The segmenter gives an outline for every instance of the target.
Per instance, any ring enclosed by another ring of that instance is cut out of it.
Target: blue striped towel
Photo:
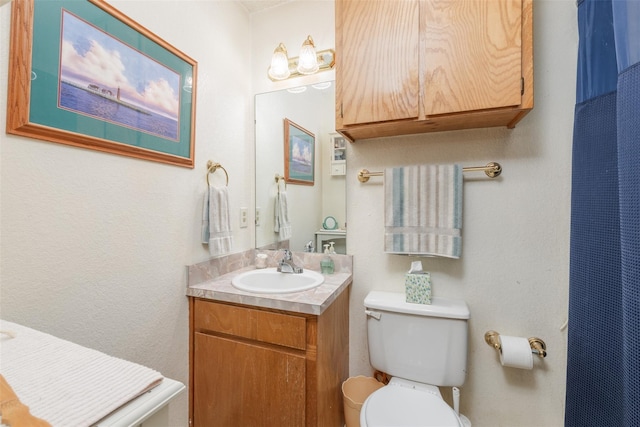
[[[461,254],[462,198],[462,167],[458,165],[417,165],[403,167],[387,168],[384,173],[385,211],[385,224],[384,249],[386,253],[414,255],[419,256],[439,256],[458,259]]]

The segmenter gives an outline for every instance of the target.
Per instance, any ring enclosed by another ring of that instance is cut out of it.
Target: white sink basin
[[[232,285],[236,288],[245,291],[255,293],[285,293],[298,292],[308,290],[318,286],[324,282],[324,275],[311,270],[306,270],[302,273],[298,274],[278,272],[276,268],[268,268],[247,271],[236,276],[232,280]]]

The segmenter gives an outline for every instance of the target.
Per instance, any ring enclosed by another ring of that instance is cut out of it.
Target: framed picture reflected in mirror
[[[284,152],[285,174],[285,183],[305,185],[314,185],[315,157],[315,135],[301,126],[286,118],[284,120]]]

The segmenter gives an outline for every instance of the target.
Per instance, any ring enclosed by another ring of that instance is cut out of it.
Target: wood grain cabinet
[[[341,385],[348,376],[348,290],[344,290],[322,314],[316,315],[272,310],[195,298],[190,298],[190,425],[211,427],[220,426],[328,426],[335,427],[344,425]]]
[[[336,128],[350,140],[458,129],[501,126],[512,128],[533,106],[532,0],[418,0],[384,1],[336,0]]]

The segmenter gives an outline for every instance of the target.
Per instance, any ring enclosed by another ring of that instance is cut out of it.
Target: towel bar
[[[502,172],[502,168],[500,164],[496,162],[489,162],[486,166],[470,167],[464,167],[462,172],[484,171],[487,176],[491,178],[495,178],[499,176]],[[358,179],[362,184],[368,181],[370,177],[377,176],[383,176],[385,172],[371,172],[366,169],[363,169],[358,172]]]
[[[209,178],[210,173],[215,173],[217,169],[221,169],[224,171],[226,178],[226,184],[228,187],[229,178],[228,174],[225,168],[219,163],[209,160],[207,163],[207,172],[206,176],[207,184],[210,185]]]

